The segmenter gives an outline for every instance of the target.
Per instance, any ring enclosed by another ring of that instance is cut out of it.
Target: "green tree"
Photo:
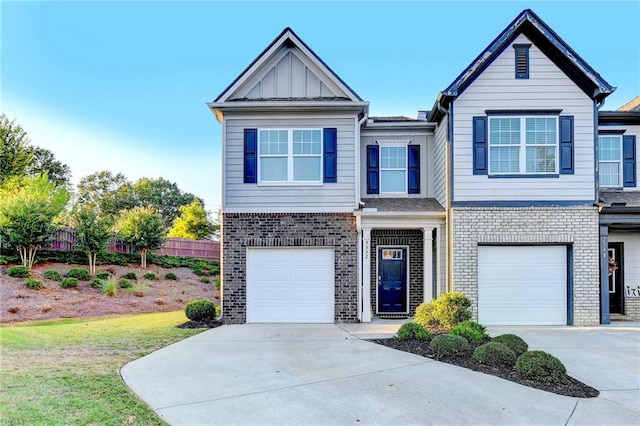
[[[11,122],[4,113],[0,117],[0,185],[6,180],[15,176],[22,176],[26,175],[30,163],[32,162],[33,156],[30,145],[30,141],[26,133],[20,125],[15,124],[15,120]]]
[[[147,265],[146,260],[148,251],[160,248],[163,244],[166,231],[161,218],[155,209],[146,207],[136,207],[129,210],[123,210],[120,214],[115,227],[117,233],[126,243],[130,244],[133,250],[140,252],[141,258],[141,267],[146,269]]]
[[[69,194],[66,188],[56,185],[48,180],[46,174],[31,178],[25,177],[15,177],[8,180],[0,187],[0,240],[18,248],[23,265],[31,269],[38,248],[48,244],[55,229],[55,221],[65,207],[69,199]]]
[[[133,184],[133,189],[138,206],[155,208],[161,216],[164,224],[166,228],[170,228],[173,222],[179,215],[181,206],[187,205],[196,199],[195,195],[181,191],[177,184],[169,181],[163,178],[152,179],[144,177],[138,180]]]
[[[121,210],[130,209],[137,205],[130,182],[123,174],[119,173],[115,174],[105,169],[82,178],[79,182],[77,187],[78,193],[78,203],[87,206],[92,206],[98,209],[99,213],[110,216],[115,217],[119,214]]]
[[[33,158],[27,168],[30,176],[34,176],[45,173],[47,174],[49,180],[59,186],[70,187],[71,172],[69,167],[56,159],[54,154],[49,150],[35,146],[31,150]]]
[[[99,213],[97,208],[90,206],[83,206],[76,204],[71,215],[72,220],[71,223],[76,233],[78,248],[86,252],[88,257],[90,273],[92,275],[96,275],[96,258],[98,253],[106,249],[109,240],[111,236],[111,228],[113,223],[110,217]]]
[[[190,204],[179,207],[180,215],[173,221],[173,226],[169,232],[167,237],[172,237],[185,238],[193,240],[210,239],[215,232],[219,227],[209,218],[207,213],[204,209],[202,202],[195,198]]]

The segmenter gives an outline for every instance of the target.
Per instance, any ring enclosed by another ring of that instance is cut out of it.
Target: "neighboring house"
[[[590,325],[609,322],[609,312],[640,316],[640,299],[622,295],[621,286],[640,285],[640,254],[640,192],[633,192],[638,180],[636,164],[638,112],[600,113],[600,133],[596,134],[598,109],[614,89],[532,12],[526,9],[439,95],[431,111],[419,113],[418,118],[368,116],[369,106],[291,30],[287,28],[209,105],[222,125],[223,158],[222,245],[223,317],[228,322],[350,322],[412,316],[418,305],[448,291],[463,291],[473,302],[474,317],[484,324],[563,324]],[[609,276],[609,249],[618,266]]]

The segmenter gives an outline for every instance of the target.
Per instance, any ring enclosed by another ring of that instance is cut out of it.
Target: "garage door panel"
[[[325,267],[310,267],[306,268],[302,267],[296,267],[291,270],[291,279],[295,282],[311,282],[315,281],[320,282],[325,282],[328,280],[333,280],[334,276],[333,274],[333,270]]]

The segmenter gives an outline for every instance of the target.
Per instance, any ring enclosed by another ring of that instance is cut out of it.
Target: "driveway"
[[[491,335],[507,332],[517,333],[527,340],[531,349],[544,349],[558,356],[566,365],[571,375],[603,391],[599,398],[580,399],[561,396],[515,384],[501,379],[371,343],[361,339],[377,332],[374,325],[227,325],[199,334],[123,366],[122,375],[127,385],[169,423],[175,425],[249,424],[316,425],[361,424],[409,425],[418,424],[544,424],[555,425],[610,424],[623,425],[640,423],[640,327],[573,328],[569,327],[490,328]]]

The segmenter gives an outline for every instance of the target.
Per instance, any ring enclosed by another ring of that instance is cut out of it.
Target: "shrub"
[[[115,297],[117,294],[118,285],[116,281],[113,277],[109,277],[106,281],[103,281],[102,286],[102,292],[106,295],[110,297]]]
[[[514,334],[506,334],[497,336],[490,341],[495,342],[502,343],[513,351],[517,357],[528,351],[528,345],[523,339],[518,336]]]
[[[188,302],[185,308],[185,314],[187,318],[193,321],[205,321],[214,320],[216,317],[216,307],[214,303],[208,300],[202,299]]]
[[[88,270],[81,268],[74,268],[70,270],[69,270],[66,275],[69,278],[75,278],[78,280],[85,281],[89,281],[90,277],[90,274]]]
[[[74,277],[68,277],[64,279],[63,279],[61,283],[61,287],[64,288],[77,288],[78,286],[78,279]]]
[[[211,267],[209,270],[210,275],[219,275],[220,269],[219,271],[219,267]]]
[[[436,358],[441,358],[457,356],[466,354],[469,350],[469,345],[466,339],[462,337],[449,334],[436,335],[431,341],[430,348]]]
[[[192,270],[195,275],[202,276],[206,274],[205,271],[201,268],[193,268]]]
[[[141,284],[137,284],[130,288],[127,288],[126,291],[131,294],[137,297],[143,297],[149,292],[149,288],[146,284],[142,283]]]
[[[177,276],[174,273],[170,272],[166,274],[165,277],[166,280],[177,280]]]
[[[552,355],[543,351],[527,351],[518,358],[516,364],[516,371],[519,376],[526,379],[530,379],[552,383],[566,383],[568,380],[566,374],[566,369],[562,362]]]
[[[47,270],[44,274],[44,278],[47,280],[54,281],[61,281],[61,274],[56,270]]]
[[[117,281],[117,283],[118,287],[124,289],[128,289],[133,287],[134,286],[132,282],[127,279],[123,278],[122,278]]]
[[[414,321],[424,326],[442,326],[449,329],[471,318],[471,313],[470,309],[471,303],[469,299],[461,293],[442,293],[438,299],[425,303],[420,304],[416,310]]]
[[[97,273],[96,277],[101,280],[106,280],[113,276],[110,272],[106,271],[102,271],[102,272]]]
[[[89,286],[92,288],[97,289],[101,289],[103,284],[103,280],[98,278],[94,278],[89,282]]]
[[[144,274],[144,279],[151,280],[156,280],[157,278],[157,277],[154,273],[150,272],[148,272]]]
[[[476,345],[482,343],[488,336],[485,327],[473,321],[466,321],[452,328],[450,334],[457,335],[463,337],[471,344]]]
[[[467,327],[479,332],[488,337],[486,333],[486,327],[474,321],[468,320],[459,324],[459,326],[462,326]]]
[[[128,280],[137,280],[137,276],[135,272],[129,271],[131,272],[125,272],[127,273],[123,274],[121,278]]]
[[[30,276],[30,272],[29,268],[26,267],[21,265],[18,265],[11,267],[7,270],[7,274],[11,277],[20,278],[27,278]]]
[[[200,281],[203,283],[211,283],[211,281],[208,277],[204,276],[202,277],[201,277]]]
[[[412,339],[423,340],[425,341],[431,338],[431,333],[421,325],[414,322],[407,322],[400,327],[397,333],[398,340],[405,340]]]
[[[36,290],[42,288],[42,281],[34,278],[26,278],[25,282],[25,286],[28,288]]]
[[[513,366],[516,361],[516,354],[504,344],[496,342],[490,342],[478,347],[473,354],[473,358],[479,363],[495,367],[504,366]]]

